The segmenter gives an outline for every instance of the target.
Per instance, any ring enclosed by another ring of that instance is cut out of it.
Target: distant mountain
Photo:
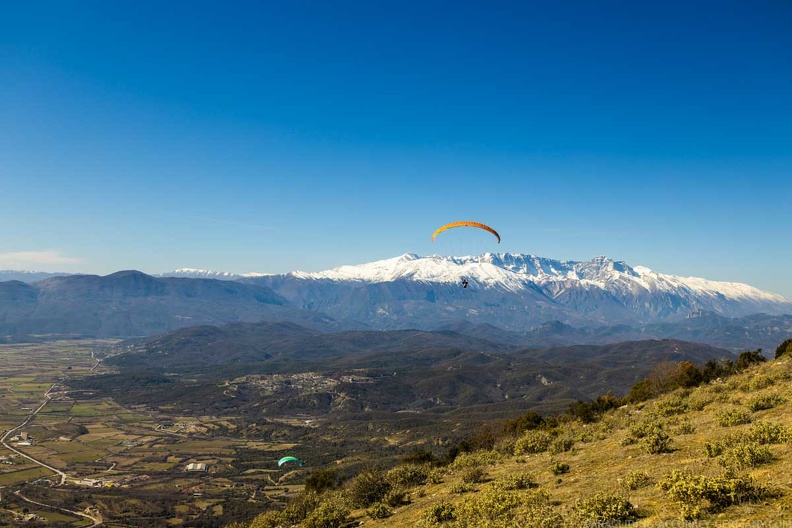
[[[29,283],[53,277],[62,276],[67,276],[72,274],[57,272],[40,272],[16,270],[0,270],[0,282],[9,281],[19,281]]]
[[[356,320],[377,328],[435,328],[462,320],[521,331],[552,320],[577,326],[587,325],[644,324],[684,320],[692,313],[704,310],[726,317],[738,317],[758,313],[779,314],[792,312],[792,300],[739,283],[720,282],[661,274],[642,266],[631,267],[624,263],[601,257],[583,262],[554,260],[530,255],[490,253],[474,257],[419,256],[407,254],[391,259],[314,273],[297,272],[242,278],[237,280],[269,287],[297,306],[325,313],[335,318]],[[466,289],[461,286],[463,278],[470,284]]]
[[[34,282],[12,281],[0,282],[0,335],[67,334],[110,337],[151,334],[193,325],[286,320],[328,329],[450,329],[466,335],[485,337],[499,343],[533,346],[562,346],[585,343],[604,344],[633,339],[666,338],[697,340],[733,349],[767,347],[789,335],[792,300],[745,285],[666,275],[602,257],[583,262],[553,260],[529,255],[504,253],[467,257],[420,256],[407,254],[391,259],[315,273],[239,274],[184,269],[169,273],[180,277],[154,277],[137,272],[121,272],[105,277],[82,275],[52,277]]]
[[[253,278],[266,275],[265,273],[253,273],[239,274],[228,272],[203,270],[190,268],[181,268],[170,272],[154,275],[160,277],[197,278],[204,278],[222,280],[238,280],[248,278]]]
[[[22,336],[30,334],[59,334],[98,337],[115,337],[153,334],[196,324],[222,324],[231,321],[289,320],[324,328],[338,328],[338,324],[323,315],[289,307],[287,301],[267,287],[233,282],[203,279],[157,278],[135,271],[122,271],[106,276],[78,275],[49,278],[30,284],[19,281],[0,282],[0,335]]]

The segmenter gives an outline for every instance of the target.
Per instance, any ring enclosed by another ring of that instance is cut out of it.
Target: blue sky
[[[124,2],[7,2],[0,17],[0,268],[104,273],[133,268],[152,273],[185,267],[241,272],[312,271],[395,256],[408,251],[426,255],[446,250],[428,239],[435,227],[454,220],[479,220],[499,229],[503,244],[472,238],[469,253],[504,250],[578,261],[604,255],[666,273],[748,283],[792,297],[792,5],[784,1],[691,3],[595,2]]]

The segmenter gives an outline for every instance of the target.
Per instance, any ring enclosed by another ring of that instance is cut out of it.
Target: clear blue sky
[[[106,273],[131,268],[153,273],[184,267],[241,272],[310,271],[392,257],[405,252],[436,253],[429,236],[441,223],[477,219],[499,229],[504,242],[496,247],[476,240],[472,251],[498,250],[577,260],[603,255],[667,273],[744,282],[792,297],[792,5],[788,2],[492,2],[161,2],[101,1],[5,2],[0,19],[0,268]]]

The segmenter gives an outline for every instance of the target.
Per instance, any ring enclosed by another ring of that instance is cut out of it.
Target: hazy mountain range
[[[149,335],[192,325],[287,320],[325,332],[346,329],[449,329],[469,335],[498,334],[523,345],[551,346],[584,343],[610,343],[632,339],[673,338],[700,341],[732,349],[776,344],[792,332],[792,313],[792,300],[742,284],[668,275],[602,257],[583,262],[562,261],[527,255],[505,253],[468,257],[420,256],[407,254],[391,259],[314,273],[260,274],[235,275],[230,273],[183,269],[153,277],[133,270],[100,277],[92,275],[54,276],[39,281],[22,272],[0,272],[32,280],[0,282],[0,333],[14,336],[49,333],[109,336]]]

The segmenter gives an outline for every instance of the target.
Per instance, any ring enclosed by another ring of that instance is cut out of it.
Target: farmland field
[[[102,351],[112,342],[71,340],[42,343],[0,345],[0,427],[5,437],[0,460],[0,492],[7,512],[29,511],[41,516],[45,525],[57,523],[78,527],[90,524],[86,519],[71,515],[58,508],[74,504],[70,496],[80,497],[79,509],[93,508],[101,512],[107,526],[177,526],[187,520],[234,513],[244,518],[261,511],[301,489],[301,485],[275,485],[282,473],[274,463],[280,453],[300,447],[300,443],[269,441],[253,438],[214,436],[216,431],[234,432],[240,429],[233,416],[169,414],[167,409],[136,406],[128,408],[100,395],[69,390],[68,381],[112,372],[101,363]],[[59,479],[51,469],[25,458],[23,454],[66,474],[66,484],[55,486]],[[267,466],[266,478],[253,478],[244,471],[257,466]],[[22,488],[26,498],[52,506],[45,508],[26,502],[12,493]],[[192,462],[206,463],[206,471],[186,472],[186,465]],[[258,493],[259,500],[250,500]]]

